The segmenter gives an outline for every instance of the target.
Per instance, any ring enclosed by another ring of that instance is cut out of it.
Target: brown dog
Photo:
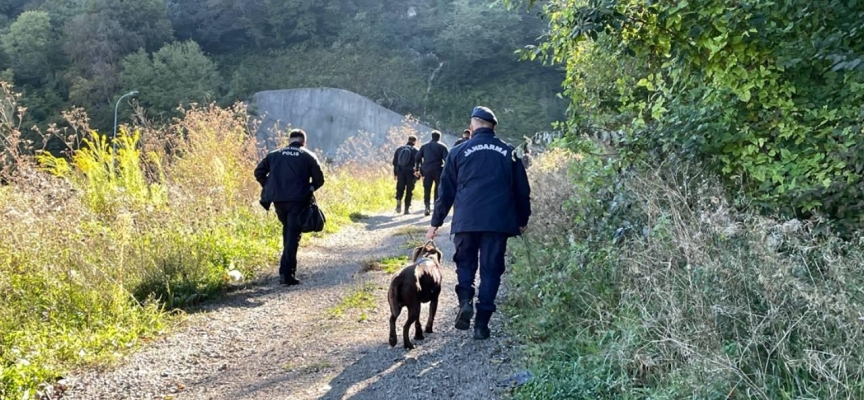
[[[421,303],[430,303],[429,314],[425,330],[426,333],[433,333],[433,323],[437,309],[438,299],[441,289],[441,276],[440,265],[443,255],[433,242],[429,241],[426,245],[414,249],[412,260],[412,264],[405,267],[393,277],[388,293],[388,301],[391,309],[389,341],[391,347],[397,345],[397,340],[395,323],[400,314],[403,307],[408,307],[408,318],[403,328],[403,340],[405,349],[414,349],[413,345],[409,339],[409,330],[411,325],[415,324],[415,340],[423,340],[424,338],[421,328],[420,317]]]

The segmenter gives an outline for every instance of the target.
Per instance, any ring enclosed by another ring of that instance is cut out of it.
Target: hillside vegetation
[[[511,12],[498,2],[489,0],[401,1],[326,0],[314,1],[145,0],[130,2],[107,0],[0,0],[0,78],[13,83],[24,93],[20,103],[29,108],[26,125],[66,124],[59,112],[75,106],[87,109],[94,127],[107,132],[112,126],[115,101],[130,90],[139,89],[138,102],[147,109],[149,117],[166,122],[179,115],[178,105],[216,101],[223,107],[248,99],[256,91],[308,87],[333,87],[357,92],[401,114],[411,114],[429,126],[457,133],[464,128],[470,108],[481,103],[491,106],[502,116],[504,133],[514,137],[549,129],[551,123],[561,118],[567,103],[556,97],[563,72],[539,63],[519,63],[514,51],[535,42],[546,25],[535,13]],[[123,121],[130,115],[129,106],[121,106]],[[50,149],[63,149],[62,142],[51,141]]]
[[[564,136],[531,170],[535,207],[531,234],[515,244],[508,309],[538,377],[515,395],[526,399],[752,399],[851,399],[864,397],[862,339],[862,208],[862,123],[864,119],[864,41],[861,34],[864,9],[854,1],[807,2],[803,1],[600,1],[564,0],[543,3],[552,28],[542,44],[523,55],[567,66],[564,88],[571,100]]]

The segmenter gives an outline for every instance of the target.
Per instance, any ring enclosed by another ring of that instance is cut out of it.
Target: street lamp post
[[[117,131],[118,119],[118,115],[119,105],[122,100],[127,97],[132,96],[139,94],[138,90],[134,90],[120,97],[116,103],[115,108],[114,125],[112,142],[113,144],[113,153],[116,157],[117,147],[116,139]]]

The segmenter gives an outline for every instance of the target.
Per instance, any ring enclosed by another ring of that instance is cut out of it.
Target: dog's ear
[[[439,266],[440,266],[442,262],[443,254],[440,250],[436,248],[434,251],[435,251],[435,257],[437,258],[437,262]]]
[[[420,255],[423,250],[423,246],[419,246],[421,247],[416,247],[413,252],[412,258],[412,262],[416,262],[418,259]]]

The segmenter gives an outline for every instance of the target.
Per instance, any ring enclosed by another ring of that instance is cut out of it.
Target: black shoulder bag
[[[326,218],[322,210],[318,206],[314,196],[313,196],[309,204],[300,211],[299,216],[299,220],[300,228],[302,233],[319,232],[323,231],[326,222]]]

